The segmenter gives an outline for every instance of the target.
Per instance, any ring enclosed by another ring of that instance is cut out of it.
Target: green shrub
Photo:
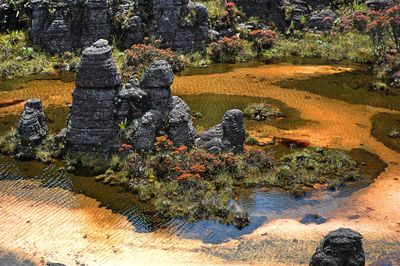
[[[174,72],[178,73],[184,69],[186,63],[186,59],[182,56],[175,53],[169,49],[161,49],[157,48],[152,45],[141,44],[134,45],[125,51],[126,57],[126,61],[123,67],[123,72],[124,76],[129,77],[133,75],[139,78],[142,76],[146,68],[156,60],[164,60],[168,62],[171,66]]]

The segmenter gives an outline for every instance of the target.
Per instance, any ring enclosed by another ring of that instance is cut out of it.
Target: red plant
[[[254,40],[253,47],[255,51],[260,52],[265,49],[270,49],[277,40],[278,39],[278,35],[275,31],[269,30],[264,30],[258,29],[260,30],[252,30],[249,34],[249,36]]]

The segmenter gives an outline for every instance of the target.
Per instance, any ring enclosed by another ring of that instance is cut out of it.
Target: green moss
[[[4,132],[1,134],[0,135],[0,153],[7,155],[11,155],[14,151],[16,146],[15,134],[16,132],[15,128],[12,128],[11,130]]]
[[[372,43],[368,35],[353,32],[349,32],[345,34],[339,34],[334,35],[309,33],[305,33],[298,37],[291,37],[287,38],[283,37],[279,38],[275,43],[272,49],[265,50],[263,57],[266,61],[279,60],[293,56],[298,56],[306,58],[321,58],[330,61],[338,62],[345,60],[351,60],[358,63],[368,63],[373,62]]]
[[[19,76],[25,76],[35,74],[45,75],[54,74],[56,71],[55,66],[59,69],[69,69],[70,66],[74,65],[78,62],[79,58],[73,54],[69,53],[66,53],[60,56],[52,56],[43,52],[29,44],[27,34],[22,31],[14,31],[6,34],[0,34],[0,75],[5,78],[11,78]]]

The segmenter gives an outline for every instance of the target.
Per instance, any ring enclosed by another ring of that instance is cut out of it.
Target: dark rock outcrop
[[[183,100],[176,96],[172,96],[171,110],[169,114],[168,129],[168,135],[176,147],[183,145],[190,148],[194,145],[196,133],[195,129],[194,129],[190,113],[191,112],[189,106]]]
[[[106,0],[69,0],[63,1],[49,0],[30,0],[29,5],[31,12],[31,26],[30,35],[33,43],[39,45],[49,52],[54,53],[86,48],[99,39],[106,39],[111,42],[112,36],[121,41],[121,47],[127,48],[136,43],[141,43],[146,35],[159,38],[165,46],[181,52],[190,52],[204,48],[208,37],[208,13],[206,8],[201,5],[192,3],[187,0],[140,0],[136,2],[127,1],[115,6]],[[119,19],[123,25],[116,25],[112,22]],[[60,45],[53,46],[54,42]]]
[[[25,24],[20,20],[21,14],[11,6],[4,0],[0,0],[0,32],[15,30],[21,28]]]
[[[31,12],[31,23],[30,36],[33,43],[43,47],[47,51],[51,53],[60,53],[77,49],[83,49],[89,46],[96,41],[100,39],[104,39],[111,40],[111,34],[112,28],[110,7],[107,0],[85,0],[83,4],[76,0],[57,1],[35,0],[30,0],[29,5]]]
[[[244,116],[243,112],[237,109],[227,110],[222,119],[221,125],[223,130],[223,140],[229,142],[232,150],[236,153],[243,152],[243,146],[245,139]]]
[[[326,235],[320,245],[317,249],[310,262],[310,266],[323,266],[327,265],[334,266],[365,266],[365,257],[364,252],[362,246],[362,235],[350,229],[344,228],[340,228]]]
[[[143,25],[142,18],[138,16],[134,16],[130,18],[129,18],[126,26],[123,30],[121,38],[121,46],[124,48],[130,48],[132,45],[142,43],[144,39],[144,30]]]
[[[118,112],[118,117],[119,121],[125,121],[130,122],[133,120],[141,118],[145,111],[150,109],[150,100],[146,92],[139,87],[139,81],[135,78],[131,78],[129,82],[123,86],[123,88],[119,91],[118,96],[118,105],[119,103]]]
[[[111,20],[111,10],[107,0],[86,0],[84,3],[82,22],[81,48],[85,48],[89,46],[97,40],[102,39],[111,40],[112,25]]]
[[[161,116],[160,112],[156,110],[152,110],[145,113],[140,120],[140,125],[134,135],[132,139],[133,148],[137,151],[141,152],[146,151],[150,151],[154,149],[154,145],[157,133],[157,126],[160,122]]]
[[[337,17],[336,13],[331,10],[322,10],[324,11],[317,12],[312,15],[309,19],[307,23],[307,26],[311,29],[313,29],[319,31],[327,31],[331,29]]]
[[[207,131],[200,135],[200,136],[196,141],[196,145],[201,146],[213,153],[218,153],[224,151],[231,151],[235,153],[239,153],[243,152],[244,143],[245,139],[245,134],[243,112],[237,109],[227,110],[222,119],[221,123],[211,128]]]
[[[270,24],[274,24],[278,29],[283,30],[285,27],[284,13],[282,7],[282,0],[255,0],[251,1],[247,0],[237,0],[234,1],[241,10],[245,13],[246,17],[258,17],[265,21],[266,23]]]
[[[148,35],[154,36],[162,40],[164,46],[169,47],[175,50],[183,52],[190,52],[196,50],[203,49],[208,37],[208,13],[206,8],[202,5],[193,3],[188,0],[139,0],[139,8],[144,10],[143,16],[146,16],[146,24],[149,25]]]
[[[43,142],[46,138],[48,131],[46,123],[41,100],[37,99],[31,99],[26,102],[17,127],[16,137],[17,143],[16,151],[15,152],[17,157],[24,159],[32,159],[35,154],[35,149],[39,147]]]
[[[393,5],[393,1],[391,0],[369,0],[365,2],[368,7],[369,8],[376,11],[383,10]]]
[[[171,95],[171,91],[170,87],[173,83],[174,77],[173,71],[170,65],[166,61],[160,60],[152,63],[146,70],[140,84],[141,88],[147,93],[150,98],[150,109],[158,110],[162,113],[164,117],[166,116],[170,106]]]
[[[76,88],[73,93],[73,100],[68,121],[67,136],[67,147],[69,153],[79,153],[83,152],[96,153],[111,153],[118,148],[117,139],[119,131],[117,116],[117,98],[121,85],[121,79],[111,55],[111,48],[106,40],[99,40],[90,47],[83,51],[82,58],[78,68],[76,83]]]

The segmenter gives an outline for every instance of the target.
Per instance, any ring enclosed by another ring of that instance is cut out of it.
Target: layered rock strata
[[[73,100],[68,121],[67,136],[67,145],[69,152],[112,153],[118,148],[117,136],[118,138],[119,128],[117,116],[117,97],[121,87],[121,78],[117,70],[114,60],[112,59],[111,48],[106,40],[99,40],[91,46],[83,51],[82,57],[78,69],[76,80],[76,87],[73,93]]]
[[[24,159],[32,159],[35,154],[35,149],[39,147],[43,143],[46,138],[48,132],[48,128],[46,122],[42,104],[41,100],[37,99],[31,99],[26,102],[18,123],[17,127],[16,136],[16,140],[17,144],[15,152],[17,157]]]

